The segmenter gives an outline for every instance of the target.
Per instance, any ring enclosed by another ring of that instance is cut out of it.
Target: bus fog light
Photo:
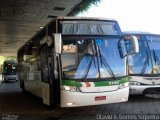
[[[70,89],[70,87],[68,86],[63,86],[63,90],[69,91]]]
[[[79,89],[75,86],[67,86],[63,85],[65,86],[61,86],[62,91],[63,90],[75,92],[79,91]]]
[[[127,101],[127,98],[122,98],[121,101]]]
[[[134,81],[130,82],[130,85],[138,85],[139,87],[140,83],[138,82],[132,82]]]
[[[123,83],[119,85],[119,89],[125,88],[129,86],[129,82],[125,82],[127,83]]]
[[[72,106],[74,104],[72,103],[67,103],[68,106]]]

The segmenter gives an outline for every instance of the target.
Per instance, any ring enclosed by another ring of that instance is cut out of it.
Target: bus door
[[[40,55],[41,67],[41,74],[42,80],[41,78],[42,88],[42,95],[43,103],[47,105],[51,105],[51,82],[52,78],[51,69],[52,68],[51,65],[51,60],[52,62],[51,55],[51,51],[48,49],[50,49],[47,44],[44,44],[41,49]]]

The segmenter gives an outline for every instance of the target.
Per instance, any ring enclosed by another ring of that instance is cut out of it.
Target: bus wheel
[[[25,91],[26,93],[24,84],[23,80],[20,79],[20,84],[22,91],[22,93],[25,93]]]
[[[49,109],[47,110],[51,110],[55,107],[51,104],[52,105],[47,105],[43,103],[44,108]]]
[[[3,82],[6,83],[7,83],[7,80],[4,78]]]

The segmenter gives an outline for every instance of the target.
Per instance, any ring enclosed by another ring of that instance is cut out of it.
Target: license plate
[[[95,99],[95,101],[106,100],[106,96],[96,96]]]

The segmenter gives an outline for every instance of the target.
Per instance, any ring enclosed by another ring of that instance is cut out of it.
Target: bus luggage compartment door
[[[50,105],[50,85],[47,83],[42,82],[42,95],[43,103],[47,105]]]

